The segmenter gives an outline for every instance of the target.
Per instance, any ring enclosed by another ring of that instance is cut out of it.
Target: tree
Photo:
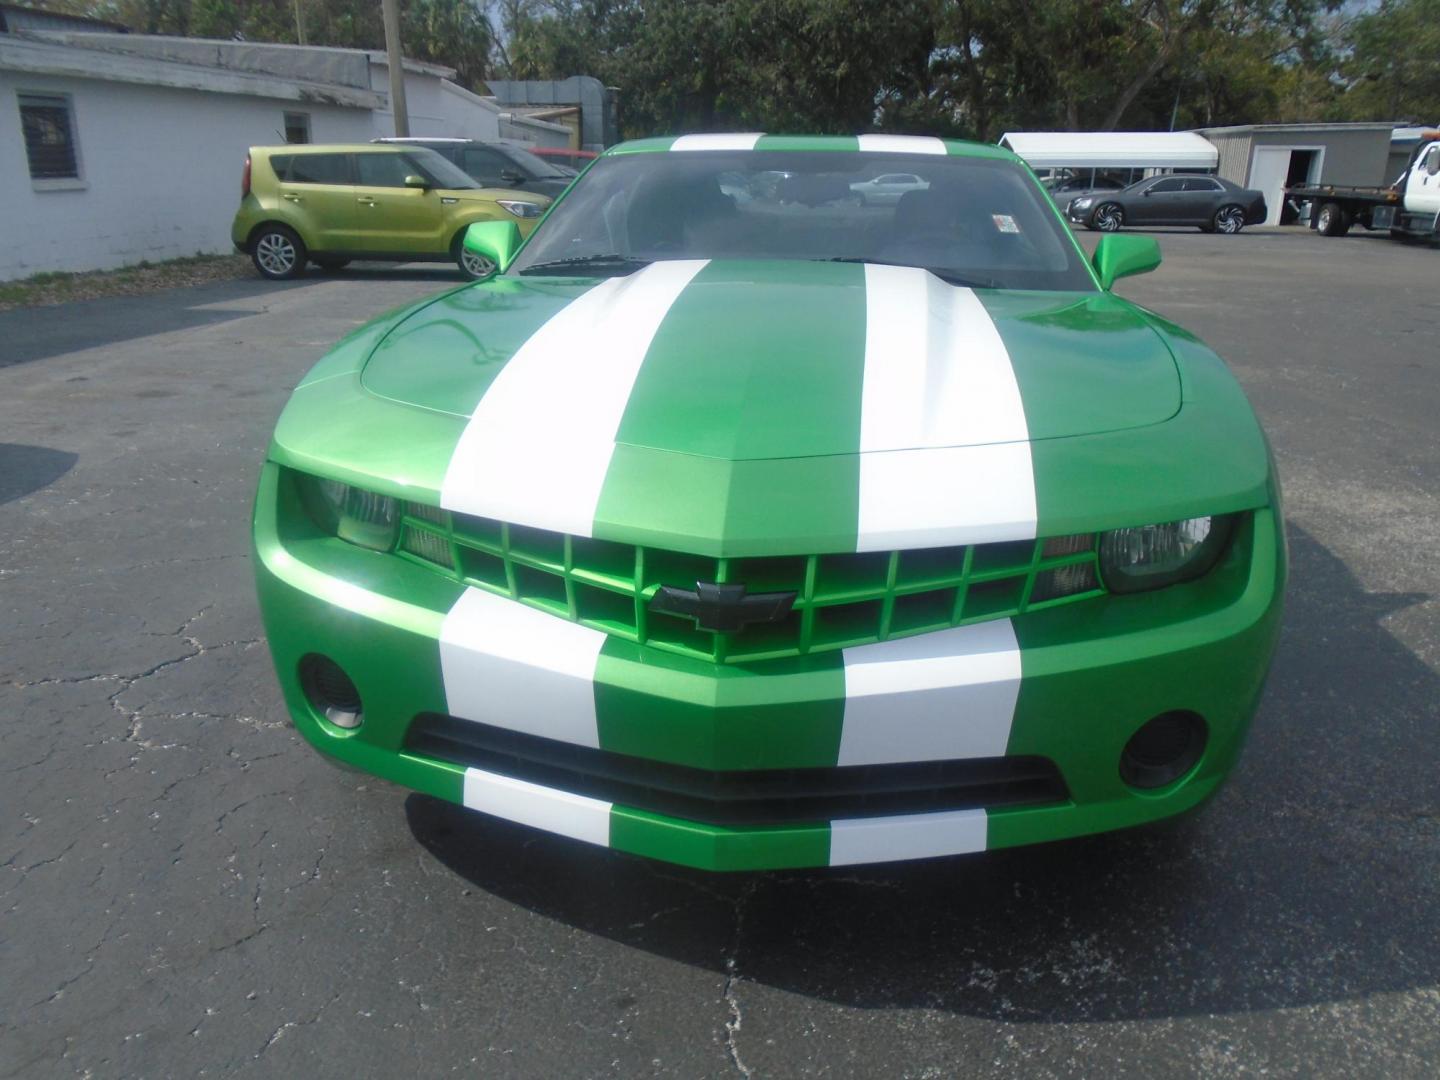
[[[1355,18],[1341,33],[1350,53],[1340,70],[1347,86],[1338,110],[1341,115],[1355,119],[1410,120],[1429,123],[1440,122],[1440,0],[1381,0],[1378,9]]]
[[[1343,0],[401,0],[405,54],[455,67],[462,82],[475,87],[487,74],[520,80],[588,74],[620,88],[621,124],[626,135],[718,129],[929,132],[992,141],[1008,129],[1150,129],[1278,120],[1440,118],[1440,0],[1380,0],[1378,9],[1348,21],[1328,16]],[[140,31],[294,42],[296,0],[31,0],[122,21]],[[383,44],[379,0],[301,0],[309,43],[377,49]]]

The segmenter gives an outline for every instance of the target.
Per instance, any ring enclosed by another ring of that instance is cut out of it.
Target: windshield
[[[625,274],[650,261],[699,258],[829,260],[921,266],[954,283],[1013,289],[1094,291],[1095,285],[1073,241],[1036,184],[1020,166],[1004,160],[952,156],[854,152],[704,151],[624,154],[599,159],[555,207],[516,260],[512,274]]]
[[[557,179],[568,178],[565,173],[559,172],[556,165],[522,148],[511,145],[505,145],[502,150],[533,179]]]
[[[436,151],[422,147],[406,148],[405,155],[437,188],[448,189],[476,189],[481,186],[470,176]]]

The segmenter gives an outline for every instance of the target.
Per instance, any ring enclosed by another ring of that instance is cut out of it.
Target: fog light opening
[[[303,658],[300,665],[302,687],[312,707],[330,723],[344,730],[358,729],[363,722],[362,701],[355,685],[338,664],[329,658],[318,654],[310,654]]]
[[[1195,712],[1176,710],[1155,716],[1140,727],[1127,742],[1121,754],[1119,770],[1123,782],[1137,789],[1154,789],[1166,786],[1181,778],[1193,768],[1203,753],[1208,738],[1204,719]]]

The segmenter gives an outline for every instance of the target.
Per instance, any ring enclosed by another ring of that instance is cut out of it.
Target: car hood
[[[605,395],[616,444],[731,461],[817,457],[1043,440],[1163,423],[1180,409],[1181,389],[1174,360],[1165,343],[1133,306],[1108,294],[965,289],[917,269],[805,262],[715,262],[658,263],[635,274],[603,281],[509,276],[447,294],[403,320],[375,349],[362,373],[363,386],[374,395],[467,419],[497,408],[535,425],[588,423],[586,395]]]

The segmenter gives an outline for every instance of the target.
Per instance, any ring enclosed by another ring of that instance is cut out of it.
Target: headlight
[[[543,207],[539,204],[525,201],[497,200],[498,205],[514,215],[523,219],[536,218],[543,214]]]
[[[1093,197],[1083,197],[1075,200],[1071,203],[1071,209],[1082,210],[1091,206],[1094,201]]]
[[[341,482],[303,475],[300,479],[302,495],[312,517],[321,528],[352,544],[384,552],[393,548],[398,528],[397,501],[390,497],[374,494]]]
[[[1105,585],[1113,593],[1130,593],[1156,589],[1201,576],[1212,568],[1224,550],[1233,526],[1233,516],[1205,516],[1164,524],[1114,530],[1101,535],[1100,566]]]

